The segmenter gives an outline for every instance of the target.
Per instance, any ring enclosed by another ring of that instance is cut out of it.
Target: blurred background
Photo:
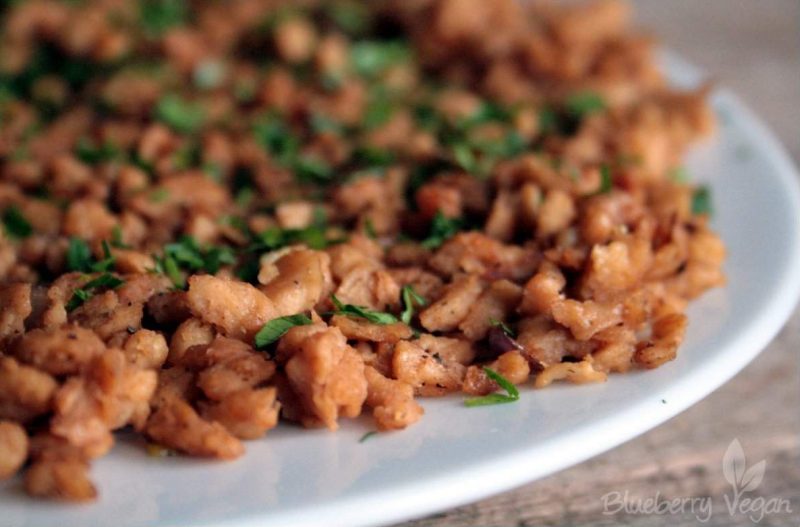
[[[748,465],[766,459],[766,475],[758,489],[749,494],[752,499],[779,497],[790,500],[793,513],[763,516],[759,526],[800,526],[800,368],[800,310],[796,312],[775,341],[744,371],[702,402],[650,432],[599,457],[509,493],[403,525],[402,527],[434,527],[619,526],[652,527],[699,524],[695,515],[604,514],[602,497],[611,492],[629,490],[632,498],[659,495],[666,500],[678,497],[711,497],[715,513],[705,525],[722,527],[754,525],[748,516],[728,516],[723,495],[731,490],[722,474],[721,459],[732,439],[738,438],[745,450]],[[704,69],[737,94],[766,121],[788,149],[796,164],[800,163],[800,0],[633,0],[639,26],[653,31],[667,46]]]

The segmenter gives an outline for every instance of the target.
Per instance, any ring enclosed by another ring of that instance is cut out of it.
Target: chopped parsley
[[[168,276],[175,286],[181,289],[185,287],[185,281],[182,271],[193,272],[204,271],[210,274],[216,274],[223,265],[236,263],[234,251],[228,246],[213,246],[201,247],[192,236],[182,236],[177,242],[168,244],[164,248],[164,255],[156,258],[156,271]]]
[[[458,166],[468,173],[477,173],[480,169],[479,160],[469,144],[465,142],[460,142],[453,145],[452,150],[453,159]]]
[[[266,323],[262,327],[255,336],[254,341],[256,348],[263,348],[275,342],[288,332],[292,327],[312,324],[312,320],[307,316],[303,314],[296,314],[273,319]]]
[[[395,65],[409,61],[412,54],[408,45],[400,41],[359,41],[352,45],[350,54],[351,62],[356,73],[366,78],[375,78],[391,67]]]
[[[600,168],[600,173],[601,179],[600,186],[596,193],[597,194],[605,194],[610,192],[613,188],[613,177],[611,172],[611,168],[607,165],[602,165]]]
[[[421,243],[422,246],[429,249],[435,249],[439,247],[446,241],[456,235],[463,227],[463,220],[459,218],[450,218],[446,216],[440,211],[438,211],[432,221],[430,233]]]
[[[2,216],[2,220],[5,231],[8,236],[19,239],[29,237],[33,232],[33,228],[17,206],[13,205],[5,209]]]
[[[565,102],[565,110],[572,116],[578,118],[583,118],[591,114],[605,110],[607,106],[605,102],[601,96],[593,92],[586,91],[575,93],[568,97]]]
[[[491,326],[498,328],[507,336],[511,338],[515,338],[515,333],[505,322],[491,318],[489,321]]]
[[[342,242],[342,238],[329,239],[327,229],[323,222],[317,222],[305,228],[299,229],[283,229],[276,227],[271,227],[255,235],[255,239],[249,248],[249,252],[254,252],[273,251],[290,245],[303,244],[312,249],[324,249],[330,245]]]
[[[484,101],[472,114],[459,120],[455,125],[461,129],[468,129],[483,124],[494,122],[501,122],[506,123],[510,122],[513,117],[514,113],[511,109],[502,106],[494,102]]]
[[[361,436],[360,440],[359,438],[359,443],[363,443],[373,437],[377,435],[379,433],[376,431],[370,431]]]
[[[108,141],[98,144],[94,143],[90,139],[83,137],[78,142],[76,146],[76,154],[77,158],[87,164],[94,165],[119,159],[122,153],[119,148],[112,143]]]
[[[539,128],[542,134],[545,135],[551,134],[557,132],[559,128],[559,118],[557,113],[552,108],[544,107],[539,112]]]
[[[162,203],[168,200],[170,196],[169,191],[164,188],[160,187],[155,189],[149,194],[148,199],[153,203]]]
[[[401,314],[401,320],[406,324],[410,324],[414,314],[414,307],[415,303],[419,307],[425,306],[427,303],[426,299],[417,293],[415,291],[411,285],[404,285],[401,291],[401,296],[404,308]]]
[[[288,166],[292,164],[297,157],[300,147],[300,141],[294,134],[286,122],[280,116],[275,113],[270,113],[256,122],[253,127],[253,133],[257,142],[271,154],[281,165]]]
[[[387,97],[384,90],[376,90],[375,94],[365,109],[362,121],[363,126],[367,129],[372,129],[377,128],[387,123],[391,118],[395,108],[395,104],[391,99]]]
[[[112,229],[111,246],[116,248],[123,249],[130,249],[131,247],[124,243],[122,231],[120,225],[115,225]]]
[[[371,16],[368,8],[356,0],[337,0],[326,4],[326,8],[327,14],[338,27],[348,34],[357,36],[364,34],[371,24]]]
[[[188,101],[175,94],[168,94],[161,97],[156,106],[155,111],[155,117],[179,133],[192,133],[197,131],[204,124],[205,118],[205,112],[202,105],[191,101]]]
[[[326,162],[314,156],[306,155],[302,156],[298,156],[294,162],[292,167],[295,173],[296,179],[300,182],[305,183],[324,184],[330,182],[334,174],[332,167]]]
[[[367,145],[358,145],[353,151],[351,158],[351,162],[360,167],[377,168],[385,167],[391,164],[395,161],[395,156],[392,151]]]
[[[363,306],[342,303],[335,295],[331,295],[331,300],[334,305],[334,314],[342,315],[350,317],[361,318],[375,324],[384,325],[400,322],[397,317],[390,313],[375,311]]]
[[[189,14],[189,8],[188,3],[184,0],[142,0],[139,4],[139,9],[140,21],[146,33],[150,36],[159,36],[172,27],[185,24]]]
[[[367,237],[373,240],[376,240],[378,236],[377,235],[373,222],[371,218],[366,218],[364,225],[364,230]]]
[[[502,389],[506,391],[506,394],[494,393],[479,397],[469,398],[464,401],[465,406],[470,407],[484,406],[509,403],[517,401],[520,397],[518,389],[507,379],[493,370],[487,367],[483,367],[484,371],[489,378],[497,383]]]
[[[120,279],[109,273],[104,273],[96,278],[89,281],[80,288],[76,289],[68,303],[65,305],[66,310],[70,312],[82,305],[95,294],[95,289],[104,288],[115,289],[124,284],[124,280]]]
[[[84,240],[74,237],[70,237],[66,255],[66,266],[68,271],[88,273],[95,272],[106,272],[113,268],[115,262],[115,258],[111,253],[109,245],[106,241],[102,241],[102,245],[104,256],[102,260],[94,261],[89,245]]]
[[[691,209],[693,215],[711,215],[713,212],[710,189],[706,185],[701,185],[694,190],[692,197]]]

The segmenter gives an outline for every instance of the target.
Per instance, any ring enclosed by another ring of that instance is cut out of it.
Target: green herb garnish
[[[68,312],[72,311],[83,304],[94,295],[95,289],[102,288],[106,288],[115,289],[125,283],[124,280],[120,279],[109,273],[103,273],[102,275],[88,282],[81,287],[75,290],[71,298],[65,307]]]
[[[256,348],[261,349],[275,342],[288,332],[292,327],[312,324],[312,320],[307,316],[303,314],[296,314],[273,319],[266,323],[258,332],[255,336],[254,340]]]
[[[490,318],[489,321],[491,326],[499,328],[505,335],[511,338],[515,338],[515,333],[505,322]]]
[[[390,313],[374,311],[366,307],[350,304],[343,304],[335,295],[331,295],[331,299],[335,307],[334,314],[342,315],[350,317],[362,318],[372,323],[382,325],[392,324],[400,321],[394,315]]]
[[[375,241],[378,237],[371,218],[367,218],[364,222],[364,230],[367,237]]]
[[[456,126],[461,129],[468,129],[483,124],[491,122],[502,122],[506,123],[510,122],[513,117],[514,113],[511,109],[502,106],[496,103],[485,101],[469,116],[463,118],[456,123]]]
[[[483,367],[484,371],[489,378],[497,383],[501,388],[507,392],[506,394],[494,393],[479,397],[469,398],[464,401],[465,406],[470,407],[484,406],[509,403],[517,401],[520,395],[516,386],[503,376],[488,367]]]
[[[590,114],[602,111],[606,109],[606,104],[602,97],[595,92],[580,92],[573,94],[566,99],[565,106],[567,112],[574,117],[579,118],[583,118]]]
[[[367,129],[373,129],[381,126],[385,124],[390,120],[395,108],[395,104],[387,95],[384,90],[374,90],[375,92],[372,98],[366,108],[362,120],[363,126]]]
[[[542,135],[552,134],[558,132],[559,128],[559,118],[557,113],[551,107],[544,107],[539,112],[539,128]]]
[[[613,177],[611,172],[611,168],[607,165],[603,165],[600,167],[600,171],[601,181],[600,186],[596,193],[597,194],[605,194],[610,192],[613,188]]]
[[[712,215],[713,213],[711,194],[710,190],[706,185],[701,185],[694,190],[692,197],[691,209],[693,215]]]
[[[66,267],[68,271],[88,273],[93,272],[106,272],[113,268],[115,262],[115,258],[111,253],[108,242],[104,241],[102,243],[104,258],[98,261],[94,261],[90,247],[84,240],[71,236],[66,254]]]
[[[459,218],[450,218],[446,216],[440,211],[438,211],[432,221],[430,233],[428,237],[421,242],[422,246],[429,249],[435,249],[439,247],[446,241],[456,235],[463,227],[463,220]]]
[[[295,136],[290,128],[284,120],[278,115],[274,113],[270,113],[256,122],[253,128],[253,133],[258,143],[264,148],[283,166],[290,166],[294,161],[298,154],[300,146],[300,140]]]
[[[13,205],[5,209],[2,218],[3,223],[6,233],[11,237],[20,239],[30,236],[33,232],[32,226],[24,216],[18,207]]]
[[[223,265],[236,263],[234,251],[228,246],[213,246],[201,247],[192,236],[182,236],[177,242],[168,244],[164,248],[164,253],[162,257],[156,257],[156,271],[168,276],[175,286],[179,288],[185,287],[185,281],[181,271],[195,272],[202,271],[211,274],[216,274]]]
[[[377,435],[379,433],[376,431],[370,431],[361,436],[361,437],[358,442],[362,443],[373,437]]]
[[[427,305],[426,299],[417,293],[415,291],[411,285],[404,285],[401,291],[401,296],[404,308],[401,314],[401,320],[406,324],[410,324],[414,314],[414,307],[415,303],[419,307]]]
[[[93,165],[119,159],[121,155],[121,151],[112,143],[107,141],[97,145],[87,138],[83,136],[78,142],[76,146],[76,155],[78,159],[88,164]]]
[[[174,94],[168,94],[161,97],[155,109],[155,117],[169,126],[179,133],[191,133],[195,132],[204,124],[205,118],[205,112],[203,108],[200,104],[190,101],[185,100],[179,96]]]
[[[170,196],[169,190],[160,187],[155,189],[149,194],[148,199],[153,203],[162,203],[168,200]]]
[[[185,0],[143,0],[139,2],[140,18],[140,22],[146,33],[150,36],[159,36],[172,27],[185,24],[189,14],[189,6]]]
[[[329,239],[327,233],[327,229],[324,224],[315,224],[302,229],[282,229],[275,227],[269,228],[256,235],[253,243],[249,248],[249,252],[254,252],[273,251],[288,246],[298,244],[303,244],[313,249],[324,249],[330,245],[344,241],[343,239]]]
[[[364,34],[369,27],[371,20],[371,16],[368,7],[356,0],[339,0],[330,2],[325,5],[327,14],[337,26],[343,30],[346,34],[357,36]]]
[[[358,41],[351,48],[351,61],[356,73],[364,77],[373,78],[378,76],[392,66],[401,63],[406,62],[410,59],[412,54],[408,45],[400,41]]]
[[[111,246],[116,248],[123,249],[129,249],[132,247],[124,243],[123,238],[122,231],[120,225],[115,225],[112,229]]]
[[[312,156],[299,156],[295,161],[293,168],[297,180],[304,183],[324,184],[330,182],[334,173],[332,168],[327,162]]]

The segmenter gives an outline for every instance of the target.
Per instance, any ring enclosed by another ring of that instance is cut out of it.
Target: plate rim
[[[593,441],[586,447],[584,427],[578,427],[527,450],[515,451],[478,463],[473,463],[458,471],[441,474],[413,484],[404,483],[364,495],[350,496],[306,510],[289,509],[269,519],[270,523],[295,527],[317,527],[322,517],[328,526],[355,527],[384,526],[424,516],[499,494],[571,467],[619,446],[651,430],[704,399],[736,375],[768,346],[788,321],[800,299],[800,230],[794,229],[791,256],[782,277],[785,284],[778,297],[747,326],[728,352],[681,377],[658,396],[670,399],[670,405],[654,412],[648,400],[639,400],[606,421],[605,429],[615,431],[593,435]],[[728,88],[716,87],[711,93],[734,109],[740,126],[757,138],[758,147],[778,168],[775,173],[787,195],[796,224],[800,226],[800,174],[791,157],[776,135],[741,98]],[[671,50],[663,48],[658,51],[658,61],[666,75],[680,77],[683,81],[698,84],[709,76],[705,71]],[[253,513],[224,521],[200,522],[197,527],[260,527],[268,517],[263,513]],[[567,449],[577,453],[574,457],[548,456],[549,450]],[[686,385],[695,384],[701,376],[705,387],[686,391]],[[380,520],[376,516],[352,511],[380,511]],[[724,358],[728,363],[726,368],[715,367]],[[182,527],[181,523],[168,523],[162,527]],[[629,426],[633,416],[638,425]]]

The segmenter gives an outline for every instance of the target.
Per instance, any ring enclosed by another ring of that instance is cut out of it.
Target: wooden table
[[[532,484],[489,499],[406,524],[401,527],[517,527],[539,525],[564,526],[582,525],[595,526],[625,525],[647,527],[698,524],[697,515],[687,511],[682,514],[604,514],[603,495],[628,490],[631,497],[700,497],[711,497],[713,514],[705,525],[725,527],[754,524],[745,515],[729,515],[723,497],[732,490],[722,474],[721,458],[734,437],[739,439],[746,453],[748,466],[765,458],[766,472],[762,484],[749,496],[788,499],[793,512],[765,515],[759,525],[800,526],[800,459],[798,435],[800,428],[800,385],[798,371],[800,351],[800,310],[796,313],[774,342],[744,371],[702,402],[646,434],[603,455]],[[718,76],[719,80],[742,96],[775,130],[797,162],[800,158],[800,2],[796,0],[639,0],[635,2],[641,24],[652,29],[675,50]]]

